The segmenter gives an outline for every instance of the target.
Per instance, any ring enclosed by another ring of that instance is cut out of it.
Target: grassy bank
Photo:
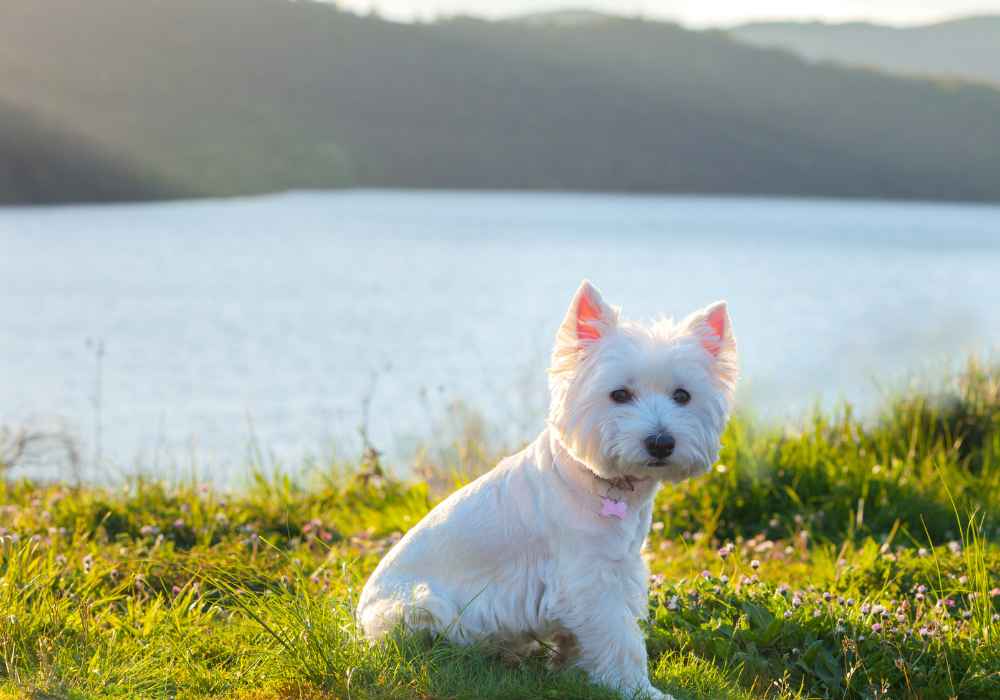
[[[797,432],[733,421],[719,465],[709,478],[662,491],[648,547],[654,581],[648,629],[652,679],[680,698],[1000,698],[1000,371],[971,365],[938,393],[913,393],[889,404],[879,420],[863,425],[848,412],[811,418]],[[572,671],[549,672],[542,658],[516,663],[483,649],[461,649],[423,637],[401,638],[372,649],[359,639],[352,621],[352,601],[381,554],[447,490],[385,477],[371,457],[298,483],[286,478],[263,478],[234,494],[199,485],[171,487],[145,481],[108,489],[2,480],[0,491],[0,697],[312,698],[615,697]]]

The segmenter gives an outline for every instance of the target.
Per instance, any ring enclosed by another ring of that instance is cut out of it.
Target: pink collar
[[[576,467],[580,469],[580,475],[602,485],[603,495],[592,487],[584,486],[585,490],[599,497],[601,502],[601,508],[597,515],[604,518],[624,520],[629,508],[629,504],[624,497],[625,493],[634,492],[636,488],[636,484],[646,480],[639,477],[629,476],[623,476],[610,479],[598,475],[584,464],[576,460],[566,453],[566,448],[554,439],[552,461],[559,465],[558,452],[563,452]],[[615,498],[613,495],[615,491],[621,492],[622,498]]]
[[[601,497],[601,510],[599,514],[602,517],[623,520],[628,510],[628,504],[627,500],[613,498],[611,494],[616,490],[623,492],[633,492],[635,488],[635,483],[641,479],[631,476],[624,476],[613,479],[604,478],[588,469],[594,478],[608,486],[607,493]]]

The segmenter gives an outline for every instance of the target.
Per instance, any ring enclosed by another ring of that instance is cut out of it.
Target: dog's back
[[[524,575],[546,558],[533,525],[522,516],[535,510],[529,502],[538,489],[530,482],[538,476],[533,446],[504,460],[493,470],[459,490],[437,506],[384,557],[362,591],[356,616],[367,637],[377,640],[401,622],[411,629],[430,629],[460,641],[502,633],[499,620],[508,620],[515,607],[523,607],[523,599],[536,593],[530,589],[541,577]],[[508,507],[520,499],[525,509]]]

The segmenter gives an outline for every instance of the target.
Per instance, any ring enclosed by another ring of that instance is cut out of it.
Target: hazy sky
[[[916,24],[964,15],[1000,13],[1000,0],[873,0],[819,0],[809,3],[796,0],[498,0],[340,0],[336,3],[343,7],[364,12],[373,8],[387,18],[405,20],[462,14],[495,17],[563,8],[586,8],[615,13],[668,19],[692,26],[728,25],[750,20],[786,18],[844,21],[861,19],[894,24]]]

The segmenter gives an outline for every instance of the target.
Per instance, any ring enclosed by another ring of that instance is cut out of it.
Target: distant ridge
[[[503,21],[528,25],[545,26],[575,26],[606,22],[617,18],[616,16],[587,9],[568,9],[532,13],[516,16]]]
[[[137,167],[112,156],[75,135],[41,123],[37,116],[0,102],[0,204],[48,204],[58,202],[92,202],[151,199],[184,192],[140,172]]]
[[[1000,15],[986,15],[956,19],[913,27],[893,27],[862,22],[840,23],[805,22],[764,22],[745,24],[729,30],[731,36],[755,46],[784,48],[812,61],[833,61],[846,65],[875,67],[886,71],[912,75],[948,77],[987,82],[1000,85]]]
[[[30,122],[0,120],[0,138],[39,174],[28,193],[16,173],[1,183],[3,201],[52,201],[196,194],[218,196],[301,188],[399,187],[702,193],[1000,201],[1000,89],[963,83],[919,80],[805,61],[784,51],[748,46],[721,32],[693,32],[670,24],[572,13],[547,20],[491,22],[467,19],[408,25],[341,12],[329,4],[270,0],[9,0],[0,5],[0,100],[30,115]],[[91,196],[79,185],[77,161],[108,174]],[[16,135],[37,124],[60,125],[54,134],[28,140]],[[87,149],[61,148],[63,131]]]

